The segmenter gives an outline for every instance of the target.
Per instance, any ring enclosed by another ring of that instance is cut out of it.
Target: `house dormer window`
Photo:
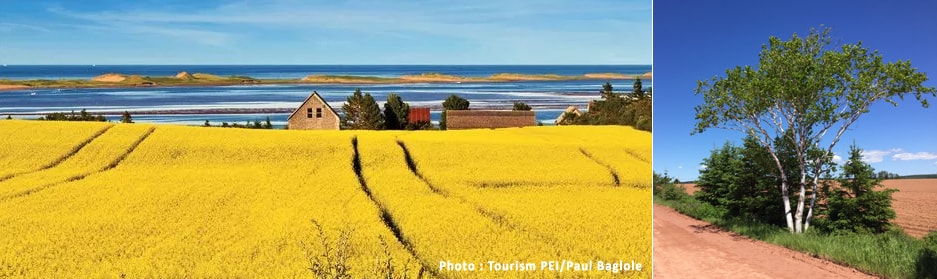
[[[322,108],[316,108],[316,118],[322,118]]]
[[[311,118],[313,117],[312,112],[313,109],[311,108],[307,108],[307,118]]]

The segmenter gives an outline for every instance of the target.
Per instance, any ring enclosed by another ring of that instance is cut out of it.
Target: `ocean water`
[[[313,91],[318,91],[333,108],[340,110],[342,103],[357,88],[372,94],[381,105],[389,93],[396,93],[413,107],[429,107],[433,110],[432,119],[438,121],[442,101],[452,93],[470,100],[470,108],[510,109],[514,101],[522,101],[533,107],[539,120],[549,125],[568,106],[576,106],[584,109],[589,100],[597,99],[604,80],[577,80],[573,81],[530,81],[486,83],[347,84],[310,84],[127,88],[42,89],[0,91],[0,115],[11,115],[15,118],[35,118],[41,113],[87,109],[92,112],[116,113],[126,110],[134,112],[159,112],[159,114],[134,114],[134,120],[144,122],[201,125],[206,119],[215,124],[270,119],[275,125],[284,125],[289,111],[297,106]],[[538,65],[534,66],[522,65],[461,66],[457,65],[382,65],[376,66],[354,65],[325,66],[259,65],[242,66],[234,65],[156,65],[38,66],[10,65],[0,68],[0,79],[89,79],[97,75],[110,72],[156,76],[170,76],[182,71],[192,73],[201,72],[222,75],[245,75],[260,78],[299,78],[312,74],[326,74],[394,77],[403,75],[433,72],[462,76],[485,76],[500,73],[581,75],[587,73],[610,72],[628,74],[641,74],[652,71],[650,65]],[[611,80],[617,91],[631,92],[632,80]],[[216,112],[211,114],[194,114],[193,110],[210,110]],[[644,88],[652,87],[651,80],[643,80]],[[216,113],[223,108],[227,113]]]

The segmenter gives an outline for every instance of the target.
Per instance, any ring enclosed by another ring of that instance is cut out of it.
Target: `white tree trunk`
[[[784,212],[787,225],[788,229],[792,234],[794,231],[794,224],[790,202],[790,198],[788,192],[788,188],[783,178],[782,180],[781,190],[782,192],[782,199],[784,206]]]
[[[804,227],[804,232],[808,229],[813,216],[813,212],[816,205],[818,188],[819,171],[815,171],[814,174],[812,188],[813,189],[811,197],[811,201],[810,205],[805,222]],[[820,167],[818,164],[817,168],[820,169]]]

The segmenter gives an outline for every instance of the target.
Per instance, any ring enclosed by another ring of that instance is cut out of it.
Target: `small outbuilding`
[[[451,130],[460,129],[497,128],[520,127],[537,125],[534,111],[517,111],[495,110],[446,110],[446,128]]]
[[[431,121],[430,114],[430,108],[415,108],[411,107],[408,114],[408,119],[407,119],[409,123],[416,123],[425,122],[427,123]]]
[[[288,118],[287,123],[288,129],[293,130],[309,130],[313,129],[322,130],[336,130],[340,129],[340,119],[338,114],[315,90],[297,109],[292,112]]]

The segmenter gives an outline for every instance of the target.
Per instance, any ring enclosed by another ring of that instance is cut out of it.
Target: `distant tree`
[[[265,122],[263,126],[264,129],[271,129],[273,128],[272,123],[269,116],[267,116]]]
[[[8,120],[12,120],[13,119],[11,115],[8,115],[6,119]]]
[[[515,101],[513,104],[513,111],[529,111],[533,109],[530,106],[523,102]]]
[[[227,122],[223,122],[221,127],[230,127],[228,123]]]
[[[633,89],[632,94],[635,98],[640,99],[644,98],[645,92],[642,87],[642,82],[640,78],[635,78],[635,80],[633,83]]]
[[[771,155],[781,177],[778,188],[782,195],[780,202],[788,229],[792,233],[802,233],[809,228],[817,200],[816,194],[810,196],[809,203],[806,195],[799,195],[793,204],[790,193],[806,193],[809,187],[812,193],[818,193],[819,172],[831,163],[832,151],[840,138],[860,116],[866,113],[873,104],[883,101],[896,105],[896,101],[912,94],[923,106],[927,107],[926,95],[936,96],[937,88],[923,86],[928,77],[912,67],[910,61],[884,62],[878,51],[870,51],[860,44],[846,44],[833,48],[828,28],[822,31],[812,30],[807,37],[794,36],[786,41],[770,36],[768,44],[763,45],[758,66],[733,67],[726,71],[726,76],[698,82],[696,95],[703,95],[704,103],[695,108],[697,122],[692,134],[700,133],[710,128],[724,128],[755,136]],[[774,141],[779,138],[793,145],[798,164],[794,167],[798,175],[791,177],[774,148]],[[809,160],[809,150],[824,143],[818,160]],[[796,187],[794,191],[789,191],[790,187]]]
[[[204,121],[203,127],[211,127],[211,125],[209,121],[210,120],[205,120],[205,123]]]
[[[390,93],[387,97],[387,101],[384,105],[384,121],[386,129],[391,130],[400,130],[405,128],[408,124],[409,104],[403,101],[400,95]]]
[[[827,206],[828,229],[834,231],[848,231],[882,233],[890,228],[890,220],[895,218],[896,214],[891,207],[892,193],[899,191],[895,189],[874,190],[875,187],[880,187],[881,178],[876,178],[873,167],[862,161],[861,149],[852,144],[850,151],[850,158],[843,166],[843,170],[838,180],[839,186],[830,191]]]
[[[440,125],[440,129],[445,130],[446,128],[446,110],[468,110],[471,103],[467,100],[452,93],[442,104],[444,109],[441,115]]]
[[[124,111],[121,117],[121,123],[134,123],[134,122],[131,115],[128,111]]]
[[[600,90],[600,94],[601,98],[606,99],[617,97],[617,96],[613,91],[613,87],[611,83],[610,82],[606,82],[603,86],[603,90]]]
[[[370,93],[362,94],[359,87],[352,95],[348,97],[346,102],[343,106],[344,114],[342,118],[341,125],[343,129],[364,130],[379,130],[383,128],[384,124],[380,108]]]

